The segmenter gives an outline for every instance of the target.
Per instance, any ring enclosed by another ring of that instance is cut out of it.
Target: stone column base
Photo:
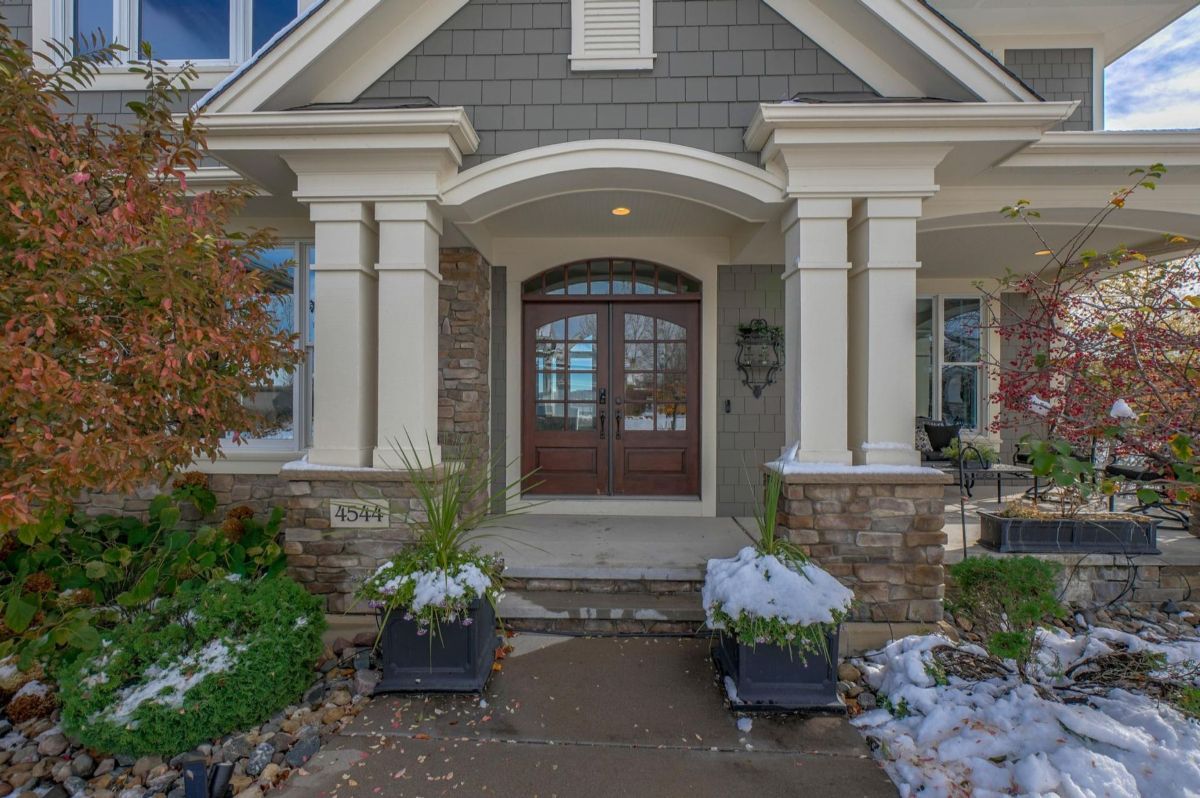
[[[944,490],[951,478],[930,468],[924,472],[799,474],[785,476],[779,515],[779,531],[801,547],[819,565],[856,593],[857,600],[853,620],[934,623],[941,619],[944,590],[945,513]]]

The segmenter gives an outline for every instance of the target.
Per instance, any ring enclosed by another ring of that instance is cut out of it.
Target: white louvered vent
[[[573,70],[627,70],[652,69],[654,56],[652,51],[653,5],[652,0],[572,0],[572,41],[571,66]]]

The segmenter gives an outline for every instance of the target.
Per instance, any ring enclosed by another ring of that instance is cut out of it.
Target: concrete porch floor
[[[753,519],[612,516],[524,515],[499,520],[486,525],[480,544],[484,550],[505,557],[505,576],[517,578],[565,579],[702,580],[707,559],[718,557],[731,557],[752,541]]]

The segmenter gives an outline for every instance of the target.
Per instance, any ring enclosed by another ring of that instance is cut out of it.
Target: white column
[[[799,198],[785,212],[782,227],[785,239],[785,405],[787,441],[800,444],[797,456],[801,461],[846,464],[852,461],[847,445],[847,275],[848,269],[847,222],[853,206],[849,198]]]
[[[375,217],[380,229],[379,261],[376,266],[379,278],[378,433],[374,462],[377,467],[402,467],[402,460],[395,448],[402,448],[425,464],[441,462],[441,449],[437,443],[439,390],[439,245],[442,219],[432,203],[424,200],[376,202]]]
[[[856,464],[920,464],[920,454],[914,449],[915,400],[915,330],[917,255],[917,224],[923,203],[919,197],[869,198],[860,203],[851,222],[850,253],[853,264],[849,277],[850,317],[849,432]]]
[[[377,235],[365,202],[312,202],[309,213],[315,228],[316,261],[314,265],[318,310],[315,321],[314,362],[314,441],[308,455],[310,463],[343,466],[369,466],[376,439],[375,413],[376,345],[376,280],[373,266],[377,256]]]

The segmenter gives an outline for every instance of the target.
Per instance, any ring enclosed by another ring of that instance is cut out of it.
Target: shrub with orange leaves
[[[87,56],[73,56],[67,48],[49,44],[61,66],[50,70],[0,25],[0,408],[0,534],[35,520],[45,511],[59,511],[80,491],[125,492],[167,479],[172,471],[200,457],[217,457],[227,431],[262,432],[264,423],[241,399],[299,361],[293,336],[276,331],[262,272],[249,266],[271,241],[267,233],[227,234],[227,224],[248,194],[244,188],[189,194],[185,178],[200,160],[205,142],[192,112],[176,121],[171,113],[195,72],[187,67],[171,72],[153,59],[136,68],[146,80],[146,96],[127,105],[135,121],[122,127],[64,113],[72,92],[88,87],[112,47]]]

